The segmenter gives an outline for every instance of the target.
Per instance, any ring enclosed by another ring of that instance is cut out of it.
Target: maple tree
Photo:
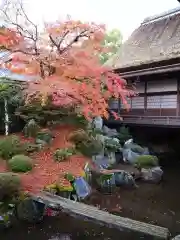
[[[10,51],[12,60],[7,62],[1,62],[1,66],[9,69],[14,72],[36,77],[36,81],[30,81],[26,93],[26,99],[28,103],[33,99],[41,99],[42,104],[46,104],[46,101],[50,95],[55,106],[74,106],[77,112],[83,114],[88,120],[96,116],[108,117],[108,102],[112,97],[119,98],[126,104],[126,97],[132,94],[126,87],[126,82],[122,79],[110,69],[102,65],[99,60],[99,54],[107,51],[102,44],[105,34],[105,26],[92,23],[86,23],[79,21],[74,21],[68,18],[64,21],[57,21],[54,23],[46,23],[43,32],[38,30],[38,26],[29,19],[23,7],[22,3],[18,2],[7,1],[1,11],[3,15],[6,25],[0,29],[0,47]],[[14,20],[10,13],[13,9]],[[114,115],[117,119],[117,115],[114,112]]]

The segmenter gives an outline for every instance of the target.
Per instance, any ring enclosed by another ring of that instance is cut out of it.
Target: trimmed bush
[[[0,201],[1,201],[6,198],[12,198],[12,197],[17,195],[18,194],[20,190],[20,186],[21,184],[19,176],[15,174],[10,172],[5,172],[7,173],[0,173]]]
[[[20,137],[18,137],[14,135],[12,136],[8,136],[0,140],[0,157],[2,157],[2,158],[7,160],[8,159],[9,159],[15,155],[19,154],[24,153],[23,143],[22,145],[19,138]]]
[[[158,164],[159,162],[157,157],[156,156],[148,155],[142,155],[138,157],[137,158],[135,162],[135,165],[139,168],[149,168],[153,167],[158,166]]]
[[[27,172],[31,170],[32,170],[33,166],[32,159],[27,156],[23,155],[17,155],[13,157],[11,157],[13,158],[8,161],[8,164],[10,168],[13,172]]]
[[[69,157],[75,154],[75,149],[73,148],[65,148],[63,149],[57,149],[55,153],[54,154],[54,159],[59,162],[67,160]]]

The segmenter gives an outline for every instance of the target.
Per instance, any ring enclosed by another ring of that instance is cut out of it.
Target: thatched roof
[[[119,52],[114,58],[110,59],[107,63],[107,65],[112,67],[115,69],[120,69],[135,66],[139,66],[143,64],[149,64],[155,62],[172,59],[180,57],[180,8],[176,8],[168,12],[163,13],[163,14],[152,17],[146,18],[140,26],[139,28],[134,31],[128,40],[124,43]]]

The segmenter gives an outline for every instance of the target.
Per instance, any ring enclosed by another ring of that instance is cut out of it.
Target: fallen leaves
[[[71,156],[69,160],[59,163],[54,161],[53,157],[54,151],[58,148],[62,148],[71,146],[71,142],[68,142],[68,137],[70,133],[74,130],[72,127],[66,126],[62,126],[52,130],[55,137],[50,147],[39,152],[32,154],[32,158],[34,161],[34,167],[32,171],[24,174],[19,174],[21,178],[23,190],[34,193],[43,190],[44,186],[52,184],[57,182],[62,184],[66,186],[70,185],[68,181],[64,177],[65,173],[71,173],[75,176],[79,176],[82,175],[84,164],[89,160],[83,156],[75,155]],[[1,160],[0,165],[0,172],[7,171],[5,162]],[[21,136],[22,141],[32,142],[32,139],[27,139]]]

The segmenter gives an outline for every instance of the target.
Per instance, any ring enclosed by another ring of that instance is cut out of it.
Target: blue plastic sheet
[[[90,196],[91,190],[91,188],[89,184],[87,183],[83,177],[79,177],[77,178],[76,178],[73,184],[77,195],[79,199],[85,199],[89,194]]]

